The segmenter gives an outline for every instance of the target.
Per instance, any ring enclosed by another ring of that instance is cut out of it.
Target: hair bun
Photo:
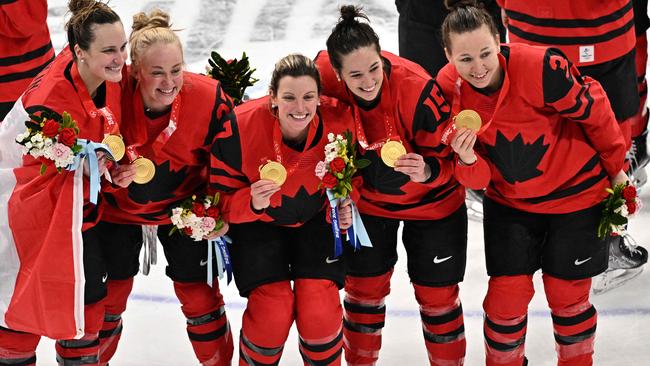
[[[134,32],[145,29],[152,28],[170,28],[170,15],[159,9],[154,9],[151,13],[147,15],[146,13],[142,12],[135,14],[133,17],[132,31]]]
[[[445,0],[445,6],[451,11],[453,11],[459,8],[468,7],[478,7],[478,4],[476,0]]]
[[[356,18],[363,18],[369,20],[366,14],[363,14],[362,7],[353,5],[345,5],[340,8],[340,15],[341,13],[339,24],[351,24],[357,22]]]

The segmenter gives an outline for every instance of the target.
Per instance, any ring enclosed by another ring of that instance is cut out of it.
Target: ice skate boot
[[[609,267],[605,272],[595,277],[592,286],[592,290],[595,295],[603,293],[619,287],[625,283],[641,274],[643,270],[643,266],[648,260],[648,251],[644,248],[637,245],[629,235],[621,237],[612,238],[609,247]]]

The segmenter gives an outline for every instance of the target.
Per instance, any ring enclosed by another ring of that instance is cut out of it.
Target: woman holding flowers
[[[0,364],[34,365],[35,349],[42,335],[59,340],[56,344],[57,359],[60,364],[83,361],[87,365],[99,364],[99,334],[104,316],[106,285],[102,280],[113,258],[97,241],[98,231],[92,226],[100,214],[102,206],[98,200],[99,176],[106,172],[106,159],[103,152],[95,152],[93,145],[111,136],[119,136],[120,96],[120,82],[126,57],[126,36],[119,16],[104,3],[92,0],[71,0],[68,5],[72,15],[66,26],[69,44],[34,80],[0,126],[0,178],[2,190],[0,205],[0,279]],[[66,163],[80,159],[82,154],[91,165],[69,170]],[[119,179],[114,179],[115,184],[126,184]],[[17,142],[23,145],[23,157]]]
[[[182,310],[187,319],[187,333],[197,358],[204,365],[230,366],[233,350],[233,341],[218,283],[211,278],[217,263],[206,239],[219,237],[227,231],[227,226],[219,223],[220,215],[216,206],[205,200],[212,137],[219,131],[219,120],[232,109],[231,99],[225,94],[221,83],[208,77],[185,71],[182,46],[176,33],[171,29],[169,15],[159,10],[155,10],[149,14],[141,13],[134,15],[130,44],[131,64],[123,95],[123,132],[126,148],[122,166],[133,166],[135,170],[126,170],[121,173],[135,181],[125,189],[117,189],[106,193],[107,206],[101,223],[107,234],[104,240],[109,246],[125,245],[137,249],[125,253],[123,260],[133,270],[114,274],[109,272],[108,285],[114,301],[107,314],[103,330],[110,335],[107,340],[114,352],[121,329],[121,319],[138,265],[138,255],[145,231],[145,258],[148,250],[155,251],[156,235],[162,244],[168,264],[165,274],[172,279],[175,292],[182,305]],[[174,227],[170,213],[188,205],[196,219],[183,230],[170,233]],[[146,274],[149,263],[145,263],[143,269]]]
[[[462,365],[465,353],[465,337],[458,283],[463,279],[466,261],[467,219],[464,188],[452,177],[451,150],[440,142],[444,123],[448,119],[450,107],[443,98],[438,86],[420,66],[380,49],[378,37],[369,25],[357,19],[368,18],[355,6],[342,6],[340,20],[327,40],[328,52],[320,52],[315,61],[321,71],[324,93],[348,102],[355,108],[359,146],[362,156],[372,162],[368,168],[363,170],[363,185],[359,206],[372,246],[350,254],[345,258],[347,265],[344,332],[346,359],[350,365],[373,365],[378,359],[386,309],[384,300],[390,291],[390,280],[397,257],[397,233],[400,222],[404,222],[402,238],[408,257],[408,272],[421,310],[426,348],[431,364]]]
[[[463,110],[475,110],[483,122],[481,129],[459,128],[450,143],[456,153],[455,174],[463,185],[473,189],[487,188],[484,201],[484,237],[489,286],[483,305],[485,312],[484,329],[487,365],[519,366],[527,363],[524,353],[528,305],[534,294],[532,275],[541,268],[547,301],[551,310],[559,365],[592,365],[597,317],[595,308],[589,301],[591,277],[604,271],[608,264],[607,242],[597,236],[603,208],[600,203],[607,195],[606,188],[629,180],[622,170],[626,151],[624,139],[602,87],[589,77],[583,77],[565,56],[556,49],[517,44],[500,45],[493,19],[473,1],[446,1],[451,10],[443,24],[443,40],[449,63],[436,77],[447,99],[452,102],[452,113],[460,115]]]
[[[343,286],[344,271],[342,258],[336,256],[334,231],[326,219],[327,198],[322,188],[330,188],[343,197],[349,192],[338,190],[342,185],[352,188],[348,172],[339,162],[330,165],[352,138],[346,131],[354,131],[351,110],[335,100],[320,96],[320,77],[315,64],[304,55],[291,54],[278,61],[272,76],[269,96],[247,102],[237,107],[223,121],[212,149],[214,156],[211,171],[211,186],[222,192],[222,207],[224,218],[230,225],[229,236],[233,239],[230,248],[236,283],[241,295],[249,299],[243,317],[240,338],[240,365],[278,364],[291,326],[295,320],[300,338],[300,352],[306,365],[341,365],[341,344],[342,312],[338,291]],[[341,201],[331,220],[340,224],[334,229],[348,230],[352,222],[351,204],[348,199]],[[316,173],[323,177],[323,181],[314,173],[317,165],[321,165]],[[329,161],[328,168],[318,161]],[[338,178],[328,178],[332,172]]]

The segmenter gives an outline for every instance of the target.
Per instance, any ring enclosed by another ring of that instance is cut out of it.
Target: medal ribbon
[[[73,83],[81,100],[84,109],[93,120],[100,119],[103,126],[104,136],[111,135],[119,135],[119,126],[115,120],[114,115],[108,106],[108,105],[98,109],[95,105],[78,71],[76,63],[73,63],[71,70],[71,74],[73,81]],[[106,89],[106,100],[112,100],[108,97],[111,90],[107,84]]]
[[[282,134],[279,123],[279,119],[276,117],[276,123],[274,120],[273,133],[273,146],[276,157],[276,161],[284,166],[287,172],[287,177],[293,173],[301,162],[306,160],[307,156],[301,155],[295,159],[295,161],[289,166],[285,166],[284,163],[282,153]],[[314,139],[319,121],[319,116],[315,115],[307,128],[309,128],[305,144],[304,149],[308,149]]]
[[[501,66],[504,71],[504,79],[503,84],[500,89],[499,94],[494,111],[490,119],[487,123],[483,124],[479,130],[476,134],[479,135],[488,128],[494,119],[494,116],[497,115],[497,112],[504,100],[509,91],[510,83],[508,75],[506,71],[506,67],[505,60],[501,54],[499,54],[499,62]],[[454,94],[454,99],[452,103],[452,116],[456,116],[461,110],[461,90],[463,79],[459,76],[456,81],[455,86]],[[450,129],[453,125],[455,129],[455,124],[452,123]]]
[[[394,134],[396,130],[395,121],[395,117],[393,114],[393,104],[391,98],[391,91],[386,73],[384,73],[382,85],[380,106],[382,110],[382,114],[384,118],[383,122],[386,133],[386,139],[374,142],[375,143],[369,143],[365,134],[360,117],[360,112],[356,109],[359,108],[354,100],[353,94],[349,96],[352,100],[351,104],[355,107],[354,119],[357,132],[357,142],[365,151],[380,149],[387,141],[394,140],[400,140],[399,135]]]
[[[330,206],[330,215],[332,230],[334,238],[334,258],[339,257],[342,253],[342,242],[340,229],[339,225],[338,212],[338,207],[339,199],[334,197],[334,195],[330,189],[327,189],[326,191]]]
[[[164,144],[171,138],[172,134],[176,131],[177,127],[181,104],[181,97],[180,92],[175,98],[172,104],[169,122],[166,128],[162,131],[159,134],[154,141],[152,147],[154,151],[161,149]],[[143,128],[146,124],[144,113],[144,106],[141,95],[139,91],[138,85],[136,85],[134,96],[134,115],[136,118],[137,127],[139,132],[147,130]],[[126,147],[126,154],[131,162],[141,156],[138,152],[137,148],[144,145],[149,140],[148,137],[143,141],[139,141]],[[138,134],[143,137],[146,133],[146,132]]]

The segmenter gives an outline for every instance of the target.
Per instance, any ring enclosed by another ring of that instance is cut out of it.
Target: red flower
[[[632,201],[628,202],[626,202],[626,204],[628,212],[629,215],[633,215],[636,212],[637,208],[636,202]]]
[[[330,163],[330,168],[333,173],[337,173],[341,172],[345,169],[346,165],[345,161],[341,158],[339,157],[335,157]]]
[[[42,129],[42,132],[46,137],[51,138],[57,135],[59,128],[59,123],[53,120],[47,120]]]
[[[627,185],[622,191],[622,195],[626,202],[629,202],[634,200],[637,196],[636,188],[635,187],[631,185]]]
[[[198,202],[194,202],[192,205],[192,212],[198,217],[204,217],[205,215],[205,208],[203,204]]]
[[[192,228],[190,227],[185,227],[184,229],[183,227],[183,231],[187,236],[191,236],[192,234]]]
[[[207,211],[207,216],[214,218],[216,220],[218,220],[220,216],[220,212],[219,208],[215,206],[211,206]]]
[[[69,147],[75,146],[76,140],[77,133],[71,128],[64,128],[59,132],[58,141],[59,142]]]
[[[322,182],[325,187],[326,188],[331,189],[335,187],[338,181],[336,177],[332,174],[330,173],[326,173],[322,180]]]

